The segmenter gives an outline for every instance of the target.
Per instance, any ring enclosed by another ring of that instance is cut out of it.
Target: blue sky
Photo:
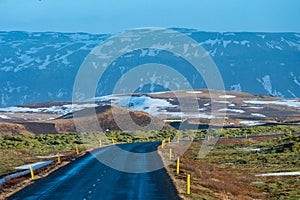
[[[128,29],[144,27],[179,27],[192,28],[207,31],[246,31],[255,32],[300,32],[300,0],[150,0],[152,1],[144,0],[0,0],[0,31],[14,30],[39,31],[81,32],[100,33],[111,33],[120,32]]]

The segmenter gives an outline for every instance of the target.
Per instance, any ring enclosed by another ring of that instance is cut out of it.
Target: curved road
[[[120,200],[134,200],[179,199],[177,192],[167,173],[164,168],[153,172],[145,173],[128,173],[119,171],[111,168],[101,163],[92,154],[87,154],[74,161],[49,175],[48,177],[38,180],[33,184],[27,187],[10,197],[9,199],[19,200],[32,200],[36,199],[43,200],[85,200],[92,199],[99,200],[109,200],[113,199]],[[146,167],[154,164],[158,166],[161,165],[161,158],[156,154],[150,158],[145,157],[145,159],[136,160],[124,157],[124,155],[117,153],[116,146],[110,146],[96,150],[92,153],[97,157],[105,157],[110,158],[110,162],[118,162],[120,166],[139,166]],[[130,152],[141,153],[151,152],[155,151],[157,147],[160,143],[133,143],[129,144],[118,145],[118,147]]]

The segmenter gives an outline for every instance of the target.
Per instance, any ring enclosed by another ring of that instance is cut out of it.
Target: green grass
[[[300,144],[299,137],[292,137],[287,133],[300,131],[300,127],[288,126],[262,126],[260,127],[250,127],[235,129],[222,129],[175,131],[169,130],[141,132],[132,132],[112,131],[103,133],[59,134],[41,134],[33,136],[23,135],[18,135],[0,136],[0,177],[7,174],[18,171],[13,168],[20,165],[46,160],[37,158],[38,155],[46,155],[59,153],[74,153],[76,145],[82,150],[93,148],[109,144],[114,140],[118,143],[150,141],[160,141],[168,137],[174,138],[175,140],[179,137],[181,140],[204,139],[208,131],[213,135],[218,135],[222,137],[227,135],[232,136],[249,134],[254,135],[280,133],[284,133],[288,134],[285,138],[257,143],[241,144],[216,145],[209,155],[205,158],[207,162],[219,165],[226,165],[233,162],[234,167],[239,170],[256,173],[257,172],[290,171],[300,170],[300,152],[299,154]],[[268,188],[269,184],[261,186],[260,190],[268,191],[270,190],[275,191],[274,187],[280,183],[272,182]],[[244,147],[251,147],[262,148],[262,152],[255,152],[240,150]],[[191,149],[195,152],[199,151],[199,147],[191,146]],[[284,181],[280,184],[287,185],[289,181]],[[197,162],[197,159],[191,156],[190,158]],[[290,195],[297,195],[300,193],[294,192]],[[296,186],[300,181],[291,184]],[[287,190],[282,189],[278,191],[286,192]]]
[[[207,133],[208,135],[208,133],[214,137],[229,137],[244,136],[246,135],[251,136],[275,134],[288,134],[298,132],[300,132],[300,127],[298,126],[291,126],[279,125],[277,126],[257,126],[238,128],[234,128],[214,129],[214,128],[207,130],[208,129],[193,131],[186,131],[184,132],[189,132],[189,134],[193,133],[195,135],[195,139],[200,139],[204,138]]]
[[[159,132],[154,131],[144,132],[130,132],[112,131],[104,133],[87,133],[75,134],[77,133],[69,134],[41,134],[33,136],[27,135],[14,135],[0,136],[0,177],[17,171],[15,167],[25,164],[48,160],[37,158],[37,156],[55,154],[58,152],[63,153],[74,153],[77,145],[80,150],[95,148],[106,145],[111,144],[113,139],[117,143],[152,141],[158,141],[168,137],[173,137],[176,132],[164,130]]]

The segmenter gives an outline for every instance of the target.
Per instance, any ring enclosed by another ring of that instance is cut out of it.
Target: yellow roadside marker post
[[[186,194],[189,195],[191,194],[190,189],[190,174],[188,174],[187,177],[187,189]]]
[[[34,179],[34,172],[31,164],[30,167],[31,179]]]
[[[171,141],[170,136],[168,139],[168,142],[170,145]]]
[[[172,160],[172,149],[170,147],[170,150],[169,159]]]
[[[58,151],[57,158],[58,159],[57,162],[59,165],[61,162],[61,160],[60,153]]]
[[[76,146],[76,154],[79,155],[79,151],[77,143]]]
[[[99,140],[99,147],[102,147],[102,142],[103,141]]]
[[[179,174],[180,162],[180,158],[178,156],[177,163],[176,173]]]
[[[162,150],[165,146],[165,140],[166,139],[162,140]]]
[[[112,143],[115,144],[115,140],[113,139],[112,138]]]

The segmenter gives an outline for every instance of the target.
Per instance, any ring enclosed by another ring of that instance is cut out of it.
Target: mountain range
[[[70,101],[72,97],[72,91],[75,78],[80,67],[85,58],[93,49],[113,35],[108,34],[69,33],[47,32],[33,33],[17,31],[10,32],[0,32],[0,107],[6,107],[16,105],[41,102],[64,101]],[[176,28],[175,30],[193,38],[208,52],[216,64],[222,76],[226,90],[256,94],[264,94],[278,97],[295,98],[300,97],[300,33],[271,33],[225,32],[221,33],[215,32],[203,32],[191,29]],[[194,72],[187,69],[190,64],[184,60],[164,51],[149,49],[140,49],[119,57],[104,74],[99,83],[96,96],[111,95],[114,84],[128,71],[139,65],[153,62],[171,66],[183,75],[186,79],[190,81],[193,88],[206,88],[205,81],[200,77],[193,77]],[[151,85],[140,88],[135,92],[159,92],[168,90],[167,85],[158,87],[159,86]],[[160,78],[163,74],[155,73],[154,80]],[[186,89],[179,86],[178,89]]]

